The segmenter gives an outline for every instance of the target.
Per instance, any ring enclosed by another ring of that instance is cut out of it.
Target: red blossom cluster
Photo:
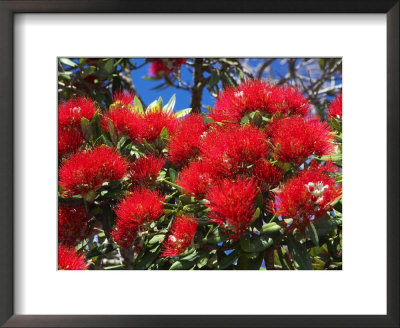
[[[167,75],[178,69],[182,64],[186,63],[186,58],[155,58],[151,60],[149,68],[149,74],[154,77],[159,77]]]
[[[59,243],[72,247],[78,242],[88,237],[92,232],[92,228],[89,226],[87,217],[88,217],[86,210],[83,206],[60,205],[58,209],[58,233]]]
[[[341,94],[335,98],[331,103],[328,108],[328,117],[342,117],[342,94]]]
[[[233,240],[237,240],[243,232],[245,232],[250,222],[252,221],[255,210],[255,205],[254,201],[258,192],[257,186],[253,180],[249,179],[240,179],[236,181],[233,181],[229,179],[225,179],[220,181],[211,188],[206,196],[210,203],[208,206],[210,208],[211,212],[210,216],[212,220],[220,225],[226,230],[227,230]]]
[[[61,270],[86,270],[88,266],[85,261],[85,257],[83,254],[79,254],[72,248],[67,247],[59,244],[58,249],[58,269]]]
[[[109,132],[111,127],[120,136],[127,136],[133,141],[141,143],[145,140],[148,142],[152,142],[156,140],[164,128],[171,134],[175,131],[178,125],[178,121],[173,113],[162,111],[162,109],[156,106],[143,113],[136,108],[132,103],[134,96],[134,94],[120,92],[113,96],[114,102],[110,107],[107,113],[103,115],[103,119],[101,125],[102,129]]]
[[[127,164],[123,158],[118,153],[115,149],[105,146],[98,146],[89,151],[77,152],[64,162],[59,169],[59,184],[64,190],[66,195],[74,195],[78,194],[84,197],[91,193],[95,192],[103,183],[115,180],[122,179],[126,174],[127,168]]]
[[[307,99],[295,88],[286,86],[280,86],[269,84],[261,80],[247,80],[237,87],[231,87],[224,90],[219,96],[215,104],[215,109],[210,113],[210,117],[215,121],[222,122],[226,121],[238,123],[245,114],[258,110],[269,115],[296,115],[305,116],[309,113],[310,106]]]
[[[167,257],[172,256],[176,256],[184,252],[186,249],[192,242],[197,229],[198,224],[196,218],[186,215],[176,217],[170,231],[171,234],[168,237],[167,241],[163,242],[163,247],[162,256]]]
[[[319,165],[314,161],[310,168],[302,171],[282,185],[279,191],[277,191],[275,199],[271,202],[270,207],[271,211],[277,216],[281,216],[294,219],[292,223],[288,226],[289,231],[296,228],[303,232],[310,222],[320,218],[328,211],[332,209],[332,204],[341,194],[341,188],[336,182],[334,178],[329,175],[330,172],[333,172],[338,169],[328,162],[326,165]]]
[[[334,153],[334,136],[326,122],[323,122],[316,118],[308,119],[297,116],[293,116],[287,118],[276,120],[270,124],[270,132],[271,140],[274,146],[274,155],[276,159],[285,162],[289,162],[297,164],[303,163],[310,155],[325,155]]]
[[[149,190],[149,189],[140,188],[135,190],[127,197],[122,200],[115,211],[116,217],[116,228],[112,233],[114,240],[124,247],[127,248],[131,246],[136,238],[137,233],[139,228],[159,218],[163,213],[163,207],[162,203],[166,197],[160,195],[158,192]]]
[[[97,109],[93,101],[87,98],[82,98],[82,97],[63,102],[59,105],[58,114],[58,154],[60,158],[65,154],[73,153],[81,146],[84,140],[84,136],[81,129],[81,121],[83,117],[90,121],[96,113]]]

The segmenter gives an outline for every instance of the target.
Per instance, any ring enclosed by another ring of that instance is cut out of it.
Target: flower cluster
[[[110,132],[110,128],[115,130],[116,133],[120,136],[128,136],[132,141],[136,141],[142,143],[144,138],[148,143],[155,141],[164,128],[171,134],[175,131],[178,125],[178,121],[172,113],[163,111],[157,104],[144,113],[137,109],[132,103],[134,95],[130,93],[124,93],[120,92],[114,95],[114,103],[109,108],[108,112],[103,117],[101,125],[103,130]]]
[[[89,151],[84,151],[75,153],[60,166],[59,173],[60,185],[65,191],[65,195],[80,195],[84,197],[91,193],[95,192],[103,183],[115,180],[122,179],[126,174],[127,164],[123,158],[112,148],[105,146],[98,146]]]
[[[274,146],[274,154],[277,159],[283,162],[289,162],[297,164],[302,164],[310,155],[324,155],[334,153],[334,137],[328,125],[316,118],[308,119],[297,116],[293,116],[287,118],[276,120],[270,125],[270,132],[271,140]]]
[[[125,248],[132,246],[137,234],[138,230],[140,227],[157,219],[163,214],[163,207],[162,203],[166,197],[160,195],[158,192],[142,188],[139,189],[135,190],[127,197],[122,200],[115,211],[116,217],[116,227],[112,234],[115,241]]]
[[[184,252],[186,249],[192,242],[197,229],[198,224],[196,219],[187,215],[179,216],[175,218],[174,222],[170,231],[171,233],[168,237],[167,241],[163,242],[163,247],[162,256],[167,257],[172,256],[176,256]]]
[[[82,117],[90,121],[95,114],[97,109],[93,101],[87,98],[77,98],[60,103],[58,110],[58,154],[60,158],[65,154],[73,153],[81,146],[84,140],[84,136],[81,129],[81,123]]]
[[[73,248],[69,248],[65,246],[59,245],[58,248],[58,269],[61,270],[86,270],[88,266],[85,261],[85,256],[82,254],[78,254]]]
[[[295,114],[305,116],[309,113],[310,106],[307,99],[293,87],[281,86],[272,85],[260,80],[247,80],[236,88],[232,87],[225,89],[219,96],[215,104],[215,110],[211,112],[210,116],[214,121],[223,122],[225,121],[238,123],[245,114],[257,110],[270,115],[280,114],[281,115],[291,115]]]
[[[296,228],[303,232],[310,222],[310,221],[317,220],[323,216],[327,211],[331,210],[332,204],[341,194],[341,188],[329,174],[329,173],[337,169],[330,163],[323,165],[319,165],[313,162],[310,168],[299,173],[294,177],[287,181],[277,193],[275,198],[270,205],[270,209],[275,215],[293,219],[293,223],[290,226],[291,231]]]
[[[87,213],[84,207],[82,206],[60,205],[58,209],[58,233],[59,243],[68,246],[72,247],[78,242],[88,237],[92,232],[92,228],[88,225]]]
[[[186,63],[186,59],[184,58],[156,58],[151,61],[149,68],[149,74],[154,77],[161,77],[169,74],[179,69],[179,68],[182,64]]]
[[[212,220],[220,225],[226,230],[227,230],[233,240],[237,240],[243,232],[245,232],[250,222],[252,221],[255,209],[254,201],[258,192],[257,186],[253,180],[240,179],[236,181],[232,181],[228,179],[221,181],[210,189],[206,196],[210,203],[208,206],[210,208],[211,212],[210,216]]]
[[[166,161],[163,158],[157,157],[154,155],[150,155],[145,157],[141,157],[131,164],[129,168],[129,176],[131,180],[134,185],[149,185],[153,183],[157,178],[159,174],[161,169],[164,165]]]
[[[328,117],[342,117],[342,94],[341,94],[335,98],[329,106],[328,109]]]

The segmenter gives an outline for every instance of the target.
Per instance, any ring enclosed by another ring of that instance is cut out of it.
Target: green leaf
[[[184,117],[185,116],[189,114],[192,110],[192,108],[185,108],[187,109],[183,109],[181,110],[176,113],[175,112],[175,117],[178,118]]]
[[[104,267],[104,270],[111,270],[122,269],[125,267],[123,266],[125,265],[121,264],[119,265]]]
[[[180,260],[182,261],[178,261],[172,264],[169,270],[186,270],[191,268],[196,265],[196,263],[192,261]]]
[[[318,236],[322,236],[330,233],[336,229],[337,227],[337,222],[329,217],[329,215],[326,215],[321,218],[315,221],[314,226],[317,232]]]
[[[258,256],[254,257],[253,258],[249,257],[246,265],[246,270],[259,270],[261,266],[263,259],[263,252],[260,252]]]
[[[224,72],[224,78],[225,82],[231,86],[232,86],[236,87],[237,85],[233,78],[226,72]]]
[[[333,162],[338,162],[342,161],[342,155],[340,152],[339,154],[327,155],[326,155],[316,158],[322,161],[327,161],[331,160]]]
[[[205,242],[211,244],[218,244],[218,243],[226,241],[228,238],[229,237],[225,234],[216,229],[214,232],[202,240]]]
[[[220,80],[220,74],[218,70],[214,70],[212,73],[212,74],[208,83],[210,89],[212,89]]]
[[[117,145],[118,140],[117,133],[114,126],[113,121],[109,118],[107,118],[107,122],[109,130],[109,133],[112,141],[114,145]]]
[[[71,67],[76,67],[79,65],[75,63],[75,62],[68,58],[59,58],[59,61],[63,64],[67,65]]]
[[[221,270],[225,269],[229,266],[231,265],[238,259],[239,255],[240,255],[238,250],[235,250],[220,260],[218,260],[217,267],[217,269]]]
[[[105,64],[104,66],[104,70],[108,73],[111,74],[113,72],[114,68],[114,59],[108,59]]]
[[[313,223],[311,221],[310,223],[306,230],[311,240],[314,244],[315,246],[319,246],[319,239],[317,231]]]
[[[241,235],[240,241],[240,245],[242,250],[248,253],[258,253],[265,250],[267,248],[272,245],[274,241],[271,237],[270,235],[262,235],[255,237],[250,238],[249,234],[246,233]]]
[[[294,262],[296,267],[300,270],[312,270],[311,259],[304,244],[302,244],[299,242],[295,240],[293,236],[289,236],[287,239],[287,244],[289,252]]]
[[[260,233],[263,234],[272,233],[277,232],[281,230],[281,226],[274,222],[269,223],[265,224],[264,224],[261,229]]]
[[[173,95],[168,102],[163,108],[163,111],[168,113],[172,113],[173,110],[176,102],[176,96],[174,93]]]
[[[158,234],[160,235],[156,235],[151,238],[148,243],[151,245],[158,243],[161,243],[165,238],[165,234]]]
[[[170,178],[171,182],[175,183],[176,179],[178,174],[177,171],[172,168],[170,168],[169,171]]]
[[[161,245],[149,250],[144,256],[137,260],[137,261],[135,264],[134,268],[138,270],[145,270],[149,268],[151,264],[155,261],[158,256],[158,255],[161,250]]]
[[[88,260],[96,256],[103,255],[111,252],[115,250],[116,248],[116,246],[114,244],[110,243],[103,243],[103,244],[99,246],[95,245],[94,246],[91,250],[87,252],[86,256],[86,260]]]
[[[92,133],[91,125],[89,120],[88,120],[84,117],[82,117],[81,122],[81,126],[82,132],[86,139],[89,140]]]
[[[138,113],[140,113],[142,116],[144,113],[143,105],[140,100],[137,96],[134,97],[134,101],[133,103],[134,107]]]

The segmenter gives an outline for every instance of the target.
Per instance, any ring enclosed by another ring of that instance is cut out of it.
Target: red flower
[[[192,242],[198,226],[197,220],[193,217],[186,215],[175,218],[174,222],[171,229],[171,234],[166,241],[163,242],[163,246],[164,248],[161,254],[162,257],[176,256],[184,252],[185,250]]]
[[[342,117],[342,94],[341,94],[335,98],[329,106],[328,109],[328,117]]]
[[[140,114],[132,110],[131,106],[128,106],[119,104],[117,105],[113,104],[109,111],[104,115],[101,125],[102,129],[109,132],[108,119],[112,122],[115,129],[118,135],[123,136],[129,136],[132,141],[135,141],[139,136],[139,130],[142,124],[143,118]]]
[[[186,62],[186,58],[166,58],[164,59],[156,58],[151,61],[149,68],[149,74],[154,77],[160,77],[164,75],[167,75],[172,72],[176,70],[183,64]]]
[[[334,153],[334,138],[327,124],[317,119],[306,119],[296,116],[291,117],[275,121],[270,125],[272,141],[275,147],[275,155],[278,160],[285,162],[290,162],[298,164],[302,163],[311,155],[317,155],[319,156]]]
[[[127,164],[121,156],[112,148],[105,146],[98,146],[89,151],[85,151],[74,154],[66,161],[62,165],[59,170],[60,184],[65,190],[66,194],[69,195],[79,194],[85,197],[89,192],[93,192],[99,188],[104,182],[121,179],[126,174]]]
[[[191,114],[193,115],[187,115],[180,123],[175,132],[171,137],[168,144],[168,152],[169,156],[168,158],[172,163],[184,165],[191,159],[196,157],[198,153],[199,149],[200,136],[205,132],[207,128],[205,124],[201,115]]]
[[[212,187],[207,194],[206,197],[211,203],[207,206],[211,209],[210,217],[213,221],[224,227],[228,232],[233,241],[239,239],[241,234],[245,232],[250,222],[252,221],[255,210],[255,200],[258,190],[254,180],[242,179],[235,181],[225,179]]]
[[[201,162],[191,162],[188,166],[183,168],[179,175],[179,179],[177,180],[177,184],[183,188],[186,194],[194,196],[198,198],[203,198],[214,180],[213,175],[214,177],[213,171],[206,162],[199,161]]]
[[[237,87],[229,87],[219,94],[218,98],[215,104],[215,110],[210,113],[210,117],[215,121],[223,121],[240,122],[241,118],[247,113],[258,110],[266,113],[272,115],[276,113],[280,113],[284,115],[295,114],[305,116],[308,114],[310,106],[307,99],[298,91],[292,87],[271,85],[262,80],[246,80]]]
[[[64,126],[74,126],[80,130],[81,120],[83,117],[89,120],[93,117],[97,110],[95,103],[88,98],[80,97],[76,98],[63,102],[59,105],[58,115],[58,119],[59,125]]]
[[[334,170],[331,163],[326,166],[319,166],[313,163],[309,169],[301,172],[296,176],[285,183],[276,195],[274,200],[270,204],[269,209],[274,215],[290,218],[294,220],[289,229],[297,228],[302,231],[307,227],[310,221],[319,219],[321,217],[332,208],[331,204],[335,199],[341,195],[341,187],[336,184],[335,179],[329,176],[329,171]]]
[[[222,128],[220,127],[216,128],[205,135],[200,146],[200,158],[222,176],[233,176],[247,172],[249,167],[259,160],[267,156],[268,150],[267,137],[265,133],[255,127],[247,125],[242,126],[233,125]]]
[[[115,230],[112,233],[114,240],[122,246],[126,248],[131,247],[136,237],[137,230],[140,226],[157,219],[163,214],[163,207],[162,202],[166,199],[157,192],[142,188],[132,191],[132,194],[120,202],[117,209],[115,211],[117,217]]]
[[[86,270],[88,265],[85,262],[85,257],[86,256],[77,254],[75,250],[72,248],[70,248],[60,245],[58,247],[58,269],[61,270]]]
[[[66,154],[68,153],[72,153],[78,150],[81,145],[83,144],[84,138],[84,137],[80,130],[78,130],[72,127],[70,128],[60,128],[59,126],[58,131],[58,156],[61,157]]]
[[[113,95],[113,99],[114,103],[119,103],[123,105],[129,105],[133,102],[134,98],[134,93],[120,90],[120,91],[115,92]]]
[[[272,187],[278,185],[282,178],[283,174],[281,169],[273,165],[267,160],[260,160],[255,163],[253,169],[253,173],[256,179],[258,185],[262,191],[268,191]]]
[[[78,242],[88,237],[92,233],[92,229],[88,226],[87,213],[83,206],[77,206],[73,207],[69,205],[59,205],[58,212],[58,233],[59,243],[63,243],[61,244],[72,247]]]
[[[130,177],[134,184],[148,185],[154,182],[157,178],[159,174],[161,169],[165,165],[165,160],[161,158],[154,155],[151,155],[146,157],[142,157],[136,160],[130,167],[129,171]]]
[[[139,131],[139,139],[144,139],[148,142],[154,142],[160,134],[164,126],[168,131],[170,135],[174,133],[177,127],[178,122],[174,115],[171,113],[164,112],[160,109],[156,109],[154,110],[148,110],[143,118],[140,122]]]

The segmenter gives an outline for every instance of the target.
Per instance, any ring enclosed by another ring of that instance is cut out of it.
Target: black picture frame
[[[0,76],[0,185],[0,314],[0,323],[6,327],[171,327],[340,327],[399,327],[399,170],[399,0],[279,0],[266,1],[256,0],[206,0],[198,1],[176,0],[169,1],[163,0],[58,0],[40,0],[36,1],[0,0],[0,62],[2,69]],[[18,13],[385,13],[387,17],[387,248],[387,315],[301,315],[284,316],[280,315],[232,316],[217,315],[211,316],[166,315],[154,316],[126,315],[111,316],[99,315],[14,315],[13,273],[13,208],[18,205],[18,197],[14,197],[13,183],[14,179],[14,145],[13,140],[14,128],[18,123],[13,121],[13,15]]]

